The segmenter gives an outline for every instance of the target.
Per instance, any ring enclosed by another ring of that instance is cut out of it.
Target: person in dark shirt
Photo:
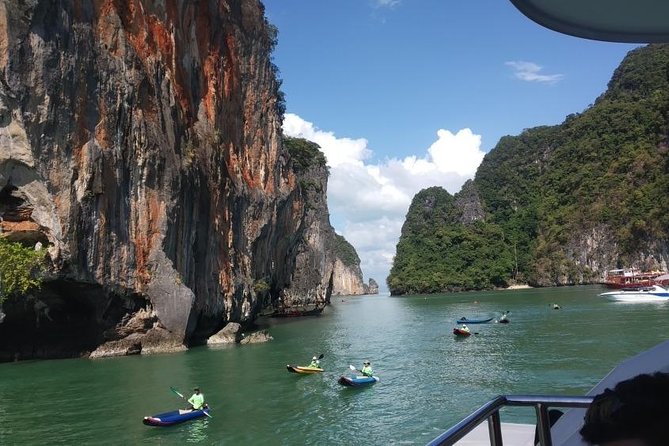
[[[669,374],[657,372],[653,374],[642,374],[630,379],[618,383],[613,390],[608,388],[594,398],[586,413],[583,426],[580,431],[582,438],[590,444],[602,446],[664,446],[669,444]]]

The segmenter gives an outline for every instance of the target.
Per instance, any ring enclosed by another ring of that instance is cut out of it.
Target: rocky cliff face
[[[368,284],[364,284],[364,288],[365,294],[378,294],[379,292],[379,287],[377,282],[372,278],[370,278],[368,282]]]
[[[303,238],[302,247],[309,247],[297,254],[292,283],[299,284],[319,283],[318,288],[327,292],[306,294],[285,289],[281,294],[280,305],[286,311],[301,311],[322,307],[329,302],[329,295],[350,295],[365,294],[362,272],[360,268],[360,260],[353,246],[335,232],[330,222],[326,197],[328,172],[325,158],[318,145],[305,139],[288,137],[283,141],[292,157],[297,178],[298,187],[296,192],[300,197],[299,201],[305,203],[302,220],[306,229],[301,233]],[[298,291],[304,287],[298,286]]]
[[[466,181],[461,190],[455,197],[454,206],[459,209],[458,223],[466,225],[478,221],[485,221],[485,214],[481,200],[475,185],[472,180]]]
[[[3,2],[0,6],[0,225],[5,236],[28,243],[41,243],[48,247],[50,272],[41,291],[5,302],[6,319],[0,326],[0,359],[69,356],[97,349],[95,355],[121,354],[181,349],[192,343],[198,343],[230,321],[248,325],[266,302],[305,297],[327,302],[332,288],[332,272],[323,257],[320,221],[305,205],[305,199],[280,138],[282,103],[270,55],[276,38],[259,1],[205,0],[201,1],[99,0],[65,1],[35,0],[24,2]]]
[[[377,282],[371,277],[368,282],[364,284],[362,271],[359,264],[351,265],[347,265],[338,257],[335,261],[333,279],[333,295],[353,295],[378,294],[379,290]]]
[[[330,235],[329,245],[335,259],[333,279],[333,295],[356,295],[369,294],[369,287],[363,281],[363,275],[360,265],[361,261],[353,246],[341,236],[335,233],[333,229]]]
[[[340,259],[336,259],[334,269],[335,270],[333,284],[333,295],[359,295],[366,294],[365,284],[362,280],[362,273],[359,265],[351,266],[345,265]]]

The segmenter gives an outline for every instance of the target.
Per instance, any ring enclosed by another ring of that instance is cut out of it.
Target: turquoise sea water
[[[57,360],[0,364],[0,444],[142,444],[293,445],[306,444],[341,445],[424,444],[498,394],[558,394],[581,395],[599,381],[616,363],[669,338],[669,304],[624,304],[608,302],[596,295],[604,289],[594,286],[404,297],[370,296],[336,298],[320,317],[272,321],[269,330],[276,340],[265,344],[245,346],[201,347],[177,354],[97,360]],[[189,396],[194,385],[200,385],[212,409],[212,417],[169,428],[146,427],[141,423],[142,417],[185,406],[169,389],[173,385]],[[373,387],[361,389],[344,388],[335,381],[352,364],[360,368],[364,359],[370,359],[381,381]],[[474,335],[464,340],[451,335],[457,318],[495,315],[510,309],[510,324],[471,325]],[[324,374],[303,376],[286,372],[286,364],[307,365],[312,355],[323,353]],[[502,412],[502,422],[532,422],[533,414],[520,408]],[[558,302],[563,309],[552,310],[550,303]]]

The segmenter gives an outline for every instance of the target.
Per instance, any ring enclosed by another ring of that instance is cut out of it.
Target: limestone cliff
[[[370,278],[367,284],[364,285],[365,289],[365,294],[378,294],[379,292],[379,287],[377,282],[372,278]]]
[[[49,248],[49,272],[42,289],[30,296],[11,299],[4,304],[5,320],[0,326],[0,359],[69,356],[97,349],[94,355],[123,354],[180,349],[202,341],[230,321],[249,325],[263,305],[282,299],[305,298],[328,302],[332,288],[332,271],[323,258],[320,221],[305,204],[305,195],[280,137],[282,99],[271,56],[277,33],[266,21],[259,1],[207,0],[84,0],[78,1],[34,0],[0,3],[0,224],[5,236],[28,243],[40,242]]]
[[[335,270],[333,288],[333,295],[359,295],[366,294],[365,289],[365,285],[362,279],[362,274],[359,265],[349,266],[345,265],[340,259],[336,259],[335,264]]]
[[[298,180],[298,192],[302,197],[301,201],[305,203],[303,220],[308,227],[303,233],[305,244],[309,249],[298,254],[296,260],[295,275],[292,280],[296,283],[312,283],[320,279],[320,288],[327,290],[326,295],[352,295],[365,294],[362,272],[360,268],[360,260],[354,248],[341,236],[336,234],[330,223],[326,198],[328,173],[325,158],[318,145],[304,139],[287,137],[284,141],[293,161]],[[304,309],[308,310],[314,307],[322,307],[324,302],[315,295],[298,295],[286,289],[282,294],[281,303],[284,308],[292,307],[296,310]]]
[[[336,261],[334,266],[333,291],[333,295],[358,295],[367,294],[367,290],[363,281],[363,275],[360,265],[361,261],[353,246],[341,236],[336,234],[333,229],[330,243],[331,249],[336,257]]]

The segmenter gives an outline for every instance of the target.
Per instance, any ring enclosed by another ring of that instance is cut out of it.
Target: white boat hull
[[[619,290],[600,294],[601,297],[604,297],[612,301],[623,302],[664,302],[669,301],[669,291],[659,286],[655,285],[654,286],[637,290]]]

